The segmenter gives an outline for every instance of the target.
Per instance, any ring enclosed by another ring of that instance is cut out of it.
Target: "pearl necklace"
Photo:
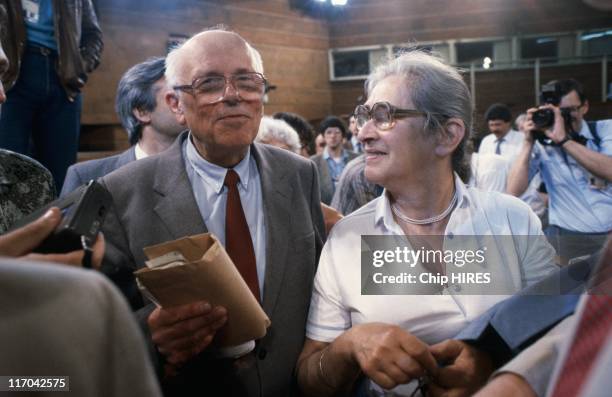
[[[392,204],[391,207],[392,211],[398,218],[407,223],[417,225],[425,225],[435,223],[447,217],[454,207],[458,199],[457,191],[455,188],[454,194],[448,207],[440,214],[429,218],[423,219],[414,219],[409,217],[402,213],[396,203]]]

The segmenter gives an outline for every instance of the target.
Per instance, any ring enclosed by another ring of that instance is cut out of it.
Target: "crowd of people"
[[[10,2],[0,2],[0,26],[18,26],[28,40],[20,59],[13,48],[0,52],[0,74],[7,90],[0,85],[0,139],[0,195],[2,313],[0,376],[68,376],[74,396],[146,396],[337,396],[605,396],[612,386],[609,370],[612,360],[612,120],[585,121],[589,105],[580,83],[571,79],[552,81],[559,101],[524,111],[513,128],[510,108],[494,103],[484,115],[490,133],[478,144],[473,138],[473,107],[470,92],[458,70],[422,50],[407,51],[382,63],[367,77],[365,102],[357,106],[347,120],[329,115],[315,128],[300,115],[284,112],[265,117],[263,102],[268,83],[259,51],[237,33],[219,28],[202,31],[161,57],[147,59],[124,72],[117,89],[116,110],[132,147],[112,157],[75,164],[59,172],[42,156],[40,162],[4,149],[29,152],[3,143],[9,137],[37,135],[19,97],[31,95],[29,80],[39,62],[75,57],[63,35],[81,42],[82,70],[51,69],[50,74],[66,107],[80,106],[79,92],[87,73],[95,68],[102,45],[90,0],[64,2],[61,10],[38,8],[21,24],[5,22],[20,15]],[[216,338],[234,313],[207,300],[163,308],[140,293],[134,274],[147,260],[143,248],[206,232],[214,233],[272,323],[263,338],[231,355],[216,345]],[[16,219],[53,200],[57,189],[63,197],[90,180],[97,180],[114,199],[93,247],[68,253],[35,253],[36,247],[57,228],[63,214],[54,206],[32,223],[14,229]],[[386,255],[408,247],[414,252],[449,252],[455,260],[423,258],[403,267]],[[77,38],[72,22],[54,36],[54,17],[70,18],[77,11],[81,15]],[[471,250],[484,258],[468,274],[456,255]],[[466,282],[465,274],[489,278],[489,283]],[[384,249],[384,266],[367,261]],[[94,268],[77,270],[87,255]]]

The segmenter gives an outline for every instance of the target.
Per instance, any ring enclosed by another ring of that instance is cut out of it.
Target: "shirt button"
[[[264,360],[267,355],[267,350],[263,347],[259,349],[258,353],[258,357],[260,360]]]
[[[456,285],[455,284],[454,289],[456,292],[460,292],[462,289],[460,285]]]
[[[448,239],[453,239],[454,235],[452,232],[449,232],[447,235]]]

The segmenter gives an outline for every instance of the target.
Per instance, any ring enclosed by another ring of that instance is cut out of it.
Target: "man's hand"
[[[565,122],[559,107],[549,104],[540,107],[540,109],[549,109],[553,111],[554,115],[554,123],[551,129],[546,129],[544,132],[548,138],[550,138],[553,142],[557,144],[564,140],[564,139],[568,137],[568,133],[566,129]]]
[[[491,359],[488,354],[470,345],[458,340],[447,340],[431,347],[430,350],[434,357],[444,366],[439,369],[434,381],[429,388],[429,395],[436,397],[441,396],[449,397],[470,396],[486,383],[494,368]]]
[[[68,253],[60,254],[41,254],[31,253],[59,224],[61,220],[61,215],[58,207],[52,207],[42,216],[36,220],[18,229],[0,236],[0,255],[12,257],[19,257],[30,260],[47,261],[77,266],[81,266],[84,254],[83,250],[76,250]],[[92,266],[99,269],[104,252],[105,243],[102,234],[99,234],[97,239],[93,247]]]
[[[149,316],[148,323],[153,341],[159,352],[165,356],[168,363],[175,368],[179,368],[210,345],[216,333],[227,321],[227,313],[226,308],[219,306],[213,308],[207,301],[193,303],[166,309],[157,307]]]
[[[476,394],[475,397],[536,397],[536,394],[529,384],[520,376],[514,373],[506,372],[497,376]]]
[[[321,207],[323,214],[325,225],[326,232],[328,235],[332,228],[339,220],[343,218],[342,214],[333,208],[321,202]]]
[[[535,141],[534,136],[534,131],[537,129],[532,119],[534,113],[539,109],[537,108],[531,108],[527,110],[527,115],[522,127],[522,131],[525,137],[525,143],[532,145]]]
[[[426,374],[435,376],[438,369],[437,363],[429,350],[427,345],[414,336],[397,326],[379,323],[371,323],[354,326],[343,335],[351,340],[352,352],[353,359],[357,362],[366,376],[385,389],[391,389],[401,384],[407,383]]]

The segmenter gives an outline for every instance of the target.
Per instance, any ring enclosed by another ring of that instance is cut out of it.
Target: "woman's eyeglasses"
[[[357,126],[361,129],[369,120],[373,120],[376,127],[381,130],[387,130],[393,128],[397,119],[424,116],[427,114],[418,110],[410,109],[402,109],[394,106],[387,102],[377,102],[370,107],[366,105],[358,105],[353,114],[356,120]]]

